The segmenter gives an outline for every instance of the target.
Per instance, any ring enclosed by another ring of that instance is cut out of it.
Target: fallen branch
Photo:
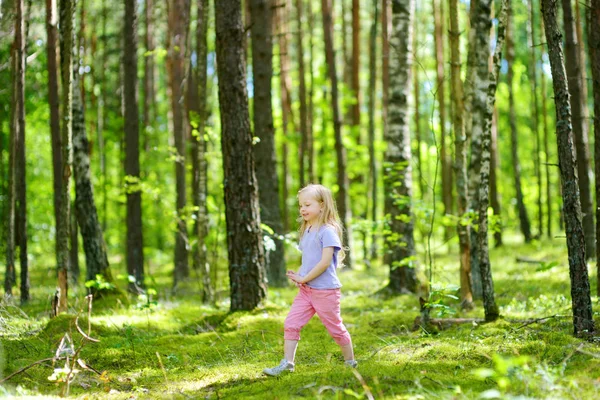
[[[443,330],[455,325],[471,323],[481,324],[485,323],[485,319],[473,318],[450,318],[446,319],[442,318],[434,318],[428,320],[428,326],[434,326],[441,330]],[[415,318],[412,329],[414,331],[419,329],[422,325],[421,320],[421,315]]]
[[[0,384],[8,380],[14,376],[19,374],[27,370],[36,365],[38,365],[44,362],[56,360],[56,359],[57,358],[53,357],[52,358],[48,358],[34,362],[34,363],[19,370],[15,372],[0,380]],[[59,358],[64,360],[64,357]]]
[[[516,262],[521,263],[539,264],[548,261],[544,259],[538,260],[532,258],[516,256]]]

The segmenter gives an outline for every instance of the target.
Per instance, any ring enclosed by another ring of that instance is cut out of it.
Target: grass
[[[367,392],[375,398],[398,399],[464,399],[495,398],[586,399],[596,398],[600,385],[600,350],[595,343],[573,338],[568,267],[564,240],[521,245],[511,242],[491,253],[496,295],[502,318],[495,323],[458,325],[436,333],[410,329],[419,312],[417,299],[412,296],[384,297],[379,290],[386,284],[387,270],[383,267],[343,272],[342,316],[352,335],[359,364],[358,375],[344,367],[339,349],[316,317],[304,328],[298,351],[296,373],[269,379],[261,374],[263,368],[276,365],[282,356],[284,318],[296,292],[295,288],[269,289],[269,297],[264,306],[251,312],[229,313],[226,300],[213,307],[201,305],[194,290],[183,290],[177,295],[169,294],[169,276],[156,276],[158,294],[157,306],[146,308],[135,299],[112,297],[95,301],[89,334],[100,343],[85,343],[79,357],[104,375],[83,370],[70,385],[70,395],[87,399],[172,398],[255,398],[259,399],[316,398],[367,398]],[[21,309],[5,298],[0,308],[0,376],[5,376],[36,361],[53,356],[64,333],[69,332],[77,348],[82,339],[74,326],[75,314],[80,313],[79,325],[87,332],[86,305],[81,291],[71,299],[72,313],[49,320],[47,315],[49,287],[35,287],[35,301]],[[49,361],[14,377],[0,387],[0,393],[9,396],[59,396],[66,384],[49,381],[53,371]],[[455,254],[437,253],[434,277],[439,284],[457,284],[458,266]],[[535,264],[516,264],[516,255],[558,262],[553,268],[537,271]],[[469,312],[460,312],[454,299],[448,298],[445,304],[455,317],[483,317],[482,305]],[[522,319],[557,316],[544,321],[523,326]],[[595,293],[596,279],[593,273],[592,288]]]

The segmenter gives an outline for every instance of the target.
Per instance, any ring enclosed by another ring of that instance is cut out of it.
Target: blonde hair
[[[345,252],[343,242],[343,228],[332,193],[329,189],[322,185],[316,184],[308,184],[308,185],[299,190],[297,195],[298,199],[302,194],[310,195],[312,199],[313,199],[320,203],[322,207],[322,211],[319,215],[316,225],[312,228],[318,230],[321,226],[328,225],[333,227],[342,244],[337,256],[337,267],[340,268],[345,257]],[[309,226],[308,222],[301,216],[296,220],[300,223],[299,230],[299,238],[301,240]]]

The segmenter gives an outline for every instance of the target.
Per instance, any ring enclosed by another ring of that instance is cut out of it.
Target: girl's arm
[[[289,277],[299,283],[303,284],[311,281],[319,276],[330,266],[333,259],[334,247],[325,247],[322,251],[322,257],[320,261],[315,266],[306,276],[302,277],[294,273],[293,276],[291,274]]]

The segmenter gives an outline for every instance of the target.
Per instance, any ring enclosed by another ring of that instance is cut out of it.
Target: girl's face
[[[299,201],[300,213],[305,221],[312,225],[313,223],[317,221],[322,208],[322,204],[314,198],[311,194],[307,193],[302,193],[299,197]]]

